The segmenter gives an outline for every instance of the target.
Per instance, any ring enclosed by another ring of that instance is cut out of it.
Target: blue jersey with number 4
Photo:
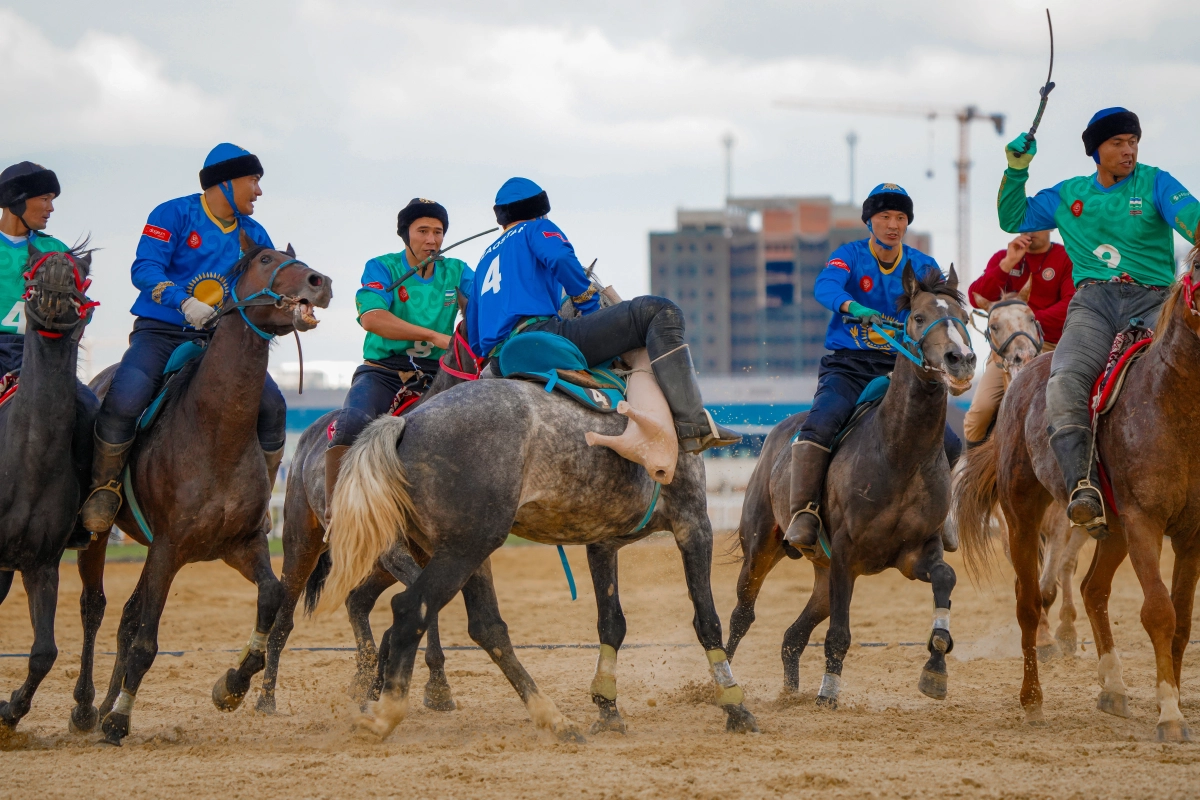
[[[471,298],[466,311],[472,349],[484,356],[506,339],[515,327],[526,317],[557,317],[563,290],[569,296],[579,296],[589,289],[590,282],[571,245],[558,227],[545,217],[518,223],[500,236],[484,253],[478,264]],[[585,314],[600,308],[598,295],[576,307]]]

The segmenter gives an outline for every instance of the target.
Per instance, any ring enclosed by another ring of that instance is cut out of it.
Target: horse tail
[[[315,566],[307,581],[303,592],[305,612],[306,616],[311,616],[316,608],[332,565],[330,554],[326,551],[321,553]]]
[[[954,482],[953,505],[965,563],[972,580],[977,582],[991,569],[994,555],[991,537],[991,518],[999,500],[998,477],[998,456],[994,435],[966,453],[963,465]]]
[[[316,609],[317,614],[326,613],[341,605],[351,591],[358,587],[373,571],[376,561],[404,535],[404,528],[414,515],[414,509],[403,464],[398,456],[397,447],[406,427],[407,418],[385,415],[375,420],[365,429],[345,456],[333,496],[329,534],[331,567]]]

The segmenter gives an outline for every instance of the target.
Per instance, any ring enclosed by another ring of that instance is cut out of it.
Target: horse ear
[[[33,260],[39,257],[41,253],[34,245],[32,235],[27,241],[28,259]]]
[[[914,296],[920,291],[920,284],[910,262],[906,261],[902,273],[902,285],[905,293],[909,298]]]
[[[978,308],[984,311],[990,311],[993,302],[984,297],[978,293],[972,291],[972,303]]]
[[[951,263],[947,280],[947,286],[953,291],[957,291],[959,283],[959,280],[953,263]]]
[[[284,251],[289,258],[295,258],[295,253],[290,241]]]
[[[78,259],[89,271],[92,264],[92,251],[88,250]]]
[[[1018,293],[1019,299],[1027,303],[1031,295],[1033,284],[1032,275],[1030,278],[1021,289]]]
[[[244,228],[239,229],[239,238],[241,250],[243,254],[249,253],[257,247],[256,243],[251,239]]]

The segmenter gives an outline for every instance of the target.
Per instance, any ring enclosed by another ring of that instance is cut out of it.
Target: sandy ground
[[[252,626],[254,589],[223,564],[192,565],[180,573],[164,616],[158,658],[140,692],[124,748],[97,746],[98,735],[72,736],[66,726],[81,637],[75,568],[64,566],[59,615],[59,659],[17,732],[1,744],[2,796],[227,797],[720,797],[831,796],[928,797],[1194,797],[1200,794],[1200,746],[1155,743],[1152,649],[1137,617],[1142,595],[1127,564],[1119,572],[1111,604],[1134,717],[1126,721],[1097,712],[1094,650],[1043,666],[1046,727],[1026,727],[1016,698],[1020,677],[1010,575],[978,590],[962,577],[955,593],[949,699],[927,700],[915,689],[925,650],[899,643],[925,641],[931,620],[931,590],[892,572],[859,581],[851,615],[856,642],[892,642],[888,647],[854,647],[846,662],[841,710],[819,712],[812,703],[824,665],[821,649],[809,649],[801,663],[802,696],[782,699],[779,648],[783,631],[795,619],[811,585],[811,568],[787,561],[772,574],[758,606],[758,621],[732,664],[763,731],[758,735],[726,735],[723,712],[705,702],[710,687],[705,658],[694,637],[679,557],[670,539],[656,538],[623,551],[621,584],[630,635],[619,660],[618,686],[629,733],[591,735],[586,745],[561,744],[534,728],[515,694],[481,651],[449,651],[447,670],[461,709],[445,714],[416,704],[409,718],[383,743],[349,733],[353,706],[343,692],[354,671],[351,652],[285,653],[279,687],[279,715],[270,718],[251,711],[256,689],[240,711],[222,715],[209,700],[212,682],[234,661]],[[572,604],[552,547],[506,547],[493,558],[500,601],[515,643],[595,643],[595,611],[582,548],[569,551],[582,597]],[[565,713],[586,727],[596,715],[587,693],[596,657],[595,649],[519,650],[523,663]],[[25,652],[32,637],[20,582],[0,609],[0,653]],[[139,564],[116,564],[108,574],[109,612],[99,638],[101,651],[113,650],[117,618],[141,568]],[[299,621],[291,646],[334,647],[353,644],[343,611],[326,619]],[[737,566],[719,557],[713,574],[716,600],[725,623],[733,604]],[[1183,711],[1200,730],[1197,645],[1184,663]],[[441,617],[445,645],[470,645],[460,598]],[[0,657],[0,685],[6,693],[24,678],[25,660]],[[113,656],[101,655],[97,676],[106,686]],[[372,619],[378,633],[387,625],[389,613],[382,602]],[[419,659],[415,681],[422,687],[426,670]]]

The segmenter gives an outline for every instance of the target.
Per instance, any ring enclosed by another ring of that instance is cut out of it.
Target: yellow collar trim
[[[902,261],[904,250],[903,244],[899,245],[895,259],[890,265],[885,266],[886,260],[886,256],[878,252],[875,246],[875,240],[872,234],[868,242],[871,253],[875,257],[880,268],[881,273],[885,275],[890,275]]]
[[[238,225],[236,218],[228,227],[218,218],[214,214],[209,207],[203,194],[201,194],[200,199],[203,210],[208,217],[223,233],[227,234],[232,232],[237,229]]]

